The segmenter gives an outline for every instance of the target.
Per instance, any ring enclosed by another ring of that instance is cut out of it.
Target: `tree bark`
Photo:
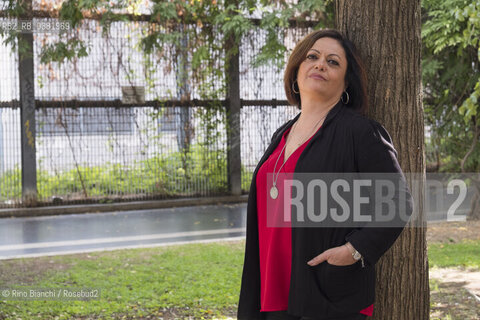
[[[473,185],[474,195],[471,201],[471,209],[468,216],[468,220],[480,220],[480,181],[476,180],[472,181]]]
[[[418,320],[429,319],[429,296],[428,265],[425,228],[423,213],[423,179],[425,170],[424,157],[424,126],[421,90],[421,13],[420,0],[336,0],[336,28],[345,34],[358,48],[366,64],[368,76],[368,85],[370,104],[369,116],[384,125],[391,135],[398,154],[401,167],[405,173],[420,173],[421,180],[414,185],[410,182],[412,193],[417,207],[414,218],[391,249],[382,258],[377,265],[376,299],[374,305],[374,319],[383,320]]]

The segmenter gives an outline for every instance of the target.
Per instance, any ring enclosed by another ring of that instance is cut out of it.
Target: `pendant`
[[[278,196],[278,188],[277,190],[276,186],[272,186],[270,190],[270,195],[272,199],[276,199]]]

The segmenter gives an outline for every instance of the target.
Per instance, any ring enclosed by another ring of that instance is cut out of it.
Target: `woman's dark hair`
[[[345,52],[348,64],[345,77],[345,81],[347,85],[347,91],[350,99],[346,106],[351,108],[361,113],[366,113],[368,108],[367,81],[366,73],[364,64],[354,44],[339,32],[332,29],[325,29],[312,32],[303,38],[296,46],[293,50],[289,58],[284,75],[284,85],[287,98],[290,104],[295,105],[301,108],[300,94],[295,93],[292,88],[293,84],[297,78],[297,75],[300,64],[306,59],[307,52],[311,49],[317,40],[324,37],[332,38],[338,41],[343,48]]]

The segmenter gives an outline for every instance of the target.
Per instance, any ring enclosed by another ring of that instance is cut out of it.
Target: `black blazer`
[[[374,302],[375,277],[375,263],[393,244],[404,227],[386,228],[319,228],[297,227],[292,229],[292,253],[290,286],[288,302],[288,313],[292,315],[310,317],[318,319],[332,319],[361,311]],[[353,111],[339,102],[328,114],[322,126],[313,137],[301,154],[295,168],[295,173],[328,172],[376,172],[399,173],[404,180],[397,158],[397,154],[388,133],[380,124]],[[264,319],[265,312],[260,312],[260,289],[259,246],[256,195],[256,177],[258,170],[278,145],[284,132],[298,119],[299,115],[287,122],[274,133],[271,143],[255,169],[252,179],[247,206],[247,225],[245,255],[237,319]],[[360,262],[347,266],[334,266],[325,262],[313,267],[308,266],[306,262],[329,248],[342,245],[348,241],[364,256],[365,265],[363,269]],[[413,206],[410,192],[403,190],[407,199],[407,215],[411,214]]]

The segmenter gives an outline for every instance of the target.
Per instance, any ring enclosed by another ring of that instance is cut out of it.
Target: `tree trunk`
[[[355,43],[365,61],[367,69],[370,106],[369,115],[384,125],[391,135],[398,154],[401,167],[405,173],[419,173],[424,177],[424,131],[423,110],[421,96],[421,41],[420,0],[336,0],[336,27]],[[429,319],[429,296],[428,265],[425,228],[425,223],[423,215],[423,177],[420,182],[410,186],[416,204],[415,223],[405,229],[395,244],[377,264],[376,299],[374,305],[374,319],[383,320],[418,320]]]
[[[473,185],[474,195],[472,198],[471,203],[470,209],[471,208],[470,212],[468,216],[468,220],[480,220],[480,182],[476,181],[473,181]]]

